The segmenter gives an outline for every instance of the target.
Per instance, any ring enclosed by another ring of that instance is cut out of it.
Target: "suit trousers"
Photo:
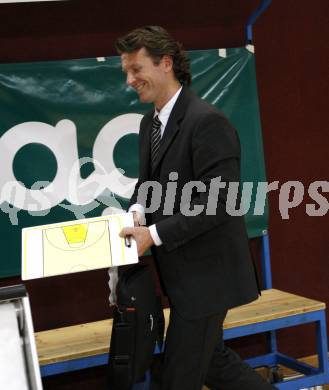
[[[152,381],[151,390],[201,390],[204,384],[211,390],[271,390],[276,389],[249,366],[233,351],[224,345],[222,326],[227,312],[196,320],[184,320],[172,307],[166,339],[166,344],[164,354],[160,355],[152,367]]]

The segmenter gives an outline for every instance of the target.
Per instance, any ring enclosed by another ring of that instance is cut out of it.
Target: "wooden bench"
[[[36,343],[42,375],[45,376],[106,364],[112,326],[112,319],[44,331],[36,333]],[[286,327],[296,325],[294,321],[299,314],[306,313],[310,314],[307,320],[313,321],[312,313],[317,313],[325,310],[325,304],[321,302],[274,289],[263,290],[261,297],[256,301],[229,311],[224,326],[224,339],[237,337],[234,331],[243,327],[250,327],[249,335],[261,331],[267,331],[267,325],[271,325],[272,330],[273,321],[285,318]],[[167,328],[170,313],[169,309],[164,310]]]

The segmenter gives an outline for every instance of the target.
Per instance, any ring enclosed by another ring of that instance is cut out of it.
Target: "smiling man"
[[[163,107],[171,98],[182,87],[176,78],[172,76],[172,59],[169,55],[165,56],[155,64],[144,47],[132,53],[123,53],[121,57],[122,59],[122,66],[127,75],[127,84],[136,90],[139,96],[140,101],[144,103],[154,103],[154,104],[159,113]]]
[[[133,31],[116,41],[116,47],[121,57],[123,70],[127,77],[127,82],[137,93],[141,102],[154,104],[154,108],[143,117],[140,127],[139,140],[140,169],[138,182],[131,200],[130,211],[134,212],[135,228],[124,228],[121,234],[133,236],[137,243],[139,255],[151,248],[163,287],[169,299],[171,312],[162,367],[160,383],[152,382],[152,389],[173,390],[200,390],[205,383],[212,390],[265,390],[273,388],[240,359],[238,355],[224,345],[222,327],[228,309],[250,302],[258,297],[258,292],[253,268],[249,252],[248,241],[243,218],[230,216],[226,211],[227,188],[219,187],[213,195],[210,185],[212,179],[219,178],[225,183],[240,181],[240,148],[237,134],[227,120],[215,107],[200,99],[189,89],[191,78],[188,59],[181,46],[162,27],[148,26]],[[140,226],[150,202],[150,196],[143,205],[138,202],[139,191],[147,181],[157,181],[164,190],[174,181],[176,190],[171,213],[165,213],[166,198],[163,194],[159,208],[151,213],[146,213],[146,226]],[[202,184],[202,191],[196,186],[187,200],[182,195],[184,186],[190,182]],[[217,206],[210,216],[206,214],[208,198],[216,198]],[[201,206],[203,211],[195,215],[189,211]]]

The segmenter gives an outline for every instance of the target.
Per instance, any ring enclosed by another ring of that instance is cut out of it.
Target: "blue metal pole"
[[[323,310],[321,314],[321,319],[317,323],[316,331],[317,339],[317,346],[319,365],[320,370],[325,373],[328,379],[326,380],[329,380],[329,374],[328,351],[327,333],[326,326],[326,320],[325,311]]]
[[[253,25],[258,17],[268,8],[272,1],[273,0],[263,0],[257,9],[252,13],[248,19],[246,27],[247,44],[248,43],[252,43],[253,39],[253,34],[252,29]]]
[[[263,231],[262,242],[261,265],[262,271],[263,285],[266,290],[272,288],[272,275],[271,270],[270,253],[269,242],[268,231]],[[270,353],[277,353],[277,339],[275,331],[271,331],[266,335],[267,339],[267,343],[268,347]]]
[[[268,289],[272,288],[272,277],[271,268],[270,255],[269,240],[268,233],[265,229],[263,232],[262,241],[261,263],[261,267],[263,284],[264,289]]]

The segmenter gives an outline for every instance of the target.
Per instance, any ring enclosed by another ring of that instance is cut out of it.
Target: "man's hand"
[[[135,240],[137,244],[138,255],[139,257],[143,255],[145,251],[151,247],[154,243],[149,230],[148,227],[140,226],[138,227],[129,227],[123,228],[119,235],[120,235],[120,237],[132,236]]]

